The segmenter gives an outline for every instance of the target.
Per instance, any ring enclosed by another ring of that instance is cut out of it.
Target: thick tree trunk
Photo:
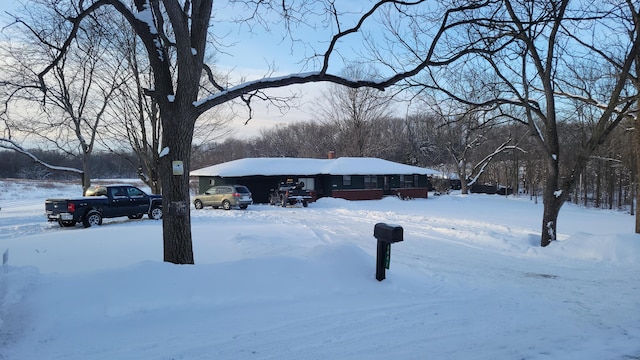
[[[467,181],[466,166],[466,162],[462,161],[463,160],[458,160],[454,157],[452,158],[454,159],[456,166],[456,171],[461,183],[461,194],[465,194],[465,195],[469,193],[469,189]]]
[[[632,216],[636,216],[636,212],[635,208],[637,192],[636,187],[637,189],[637,181],[636,183],[632,183],[631,187],[630,204],[630,215]],[[638,233],[638,218],[636,218],[636,231],[634,232]]]
[[[469,188],[467,184],[467,180],[465,177],[466,174],[461,174],[463,175],[459,175],[461,182],[461,194],[465,194],[465,195],[469,193]]]
[[[184,116],[180,117],[180,112],[168,116],[169,120],[163,122],[165,134],[172,134],[163,138],[163,152],[169,152],[160,158],[160,169],[163,198],[163,227],[164,261],[179,264],[194,264],[190,218],[189,178],[191,143],[193,126],[189,126],[189,122]]]
[[[608,209],[611,210],[613,209],[615,194],[615,190],[616,176],[615,171],[609,163],[608,172],[608,190],[607,188],[608,196]]]
[[[635,138],[636,142],[635,147],[636,161],[635,182],[636,188],[635,194],[636,208],[638,204],[640,204],[640,117],[636,117],[635,124]],[[640,212],[636,209],[635,222],[635,233],[640,234]]]
[[[583,196],[583,206],[586,207],[588,206],[588,198],[589,182],[585,175],[581,177],[581,178],[583,182],[583,190],[582,188]],[[583,170],[585,174],[587,173],[586,169],[584,170]]]
[[[543,200],[544,208],[543,212],[541,244],[542,247],[546,247],[553,241],[557,240],[557,222],[559,213],[564,201],[565,196],[556,190],[557,188],[558,178],[557,173],[553,175],[549,175],[543,191]]]
[[[601,205],[601,195],[602,173],[602,168],[600,163],[598,160],[598,164],[596,168],[596,172],[595,197],[595,207],[600,209]]]
[[[557,223],[559,211],[569,194],[565,192],[571,188],[561,189],[560,184],[559,159],[558,152],[559,148],[554,146],[550,156],[546,159],[547,163],[547,174],[543,191],[543,213],[541,237],[541,246],[545,247],[557,239]]]
[[[162,187],[162,183],[160,178],[158,169],[158,165],[155,165],[151,170],[149,173],[150,177],[150,186],[152,193],[157,194],[161,193]]]
[[[84,195],[89,187],[91,186],[91,171],[89,170],[90,162],[90,157],[91,156],[86,153],[84,153],[82,159],[82,167],[83,173],[81,174],[82,188],[82,194]]]

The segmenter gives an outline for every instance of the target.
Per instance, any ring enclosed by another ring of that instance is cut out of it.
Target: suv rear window
[[[246,194],[250,193],[249,189],[243,186],[235,186],[236,190],[238,193],[242,193]]]

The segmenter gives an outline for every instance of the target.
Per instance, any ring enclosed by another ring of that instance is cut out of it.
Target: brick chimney
[[[336,159],[336,152],[334,151],[329,151],[327,155],[327,158],[330,159]]]

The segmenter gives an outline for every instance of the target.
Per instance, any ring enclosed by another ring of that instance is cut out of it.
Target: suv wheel
[[[199,200],[195,200],[194,203],[195,209],[203,209],[203,205],[202,201],[198,199]]]
[[[231,204],[228,200],[224,200],[222,204],[222,208],[225,210],[230,210],[231,208]]]

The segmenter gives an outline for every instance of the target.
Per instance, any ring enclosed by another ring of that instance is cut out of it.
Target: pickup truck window
[[[137,188],[131,187],[129,189],[128,187],[129,196],[132,197],[141,197],[145,196],[145,193],[141,190]]]
[[[110,190],[112,198],[121,197],[126,197],[125,189],[121,188],[111,188]]]

